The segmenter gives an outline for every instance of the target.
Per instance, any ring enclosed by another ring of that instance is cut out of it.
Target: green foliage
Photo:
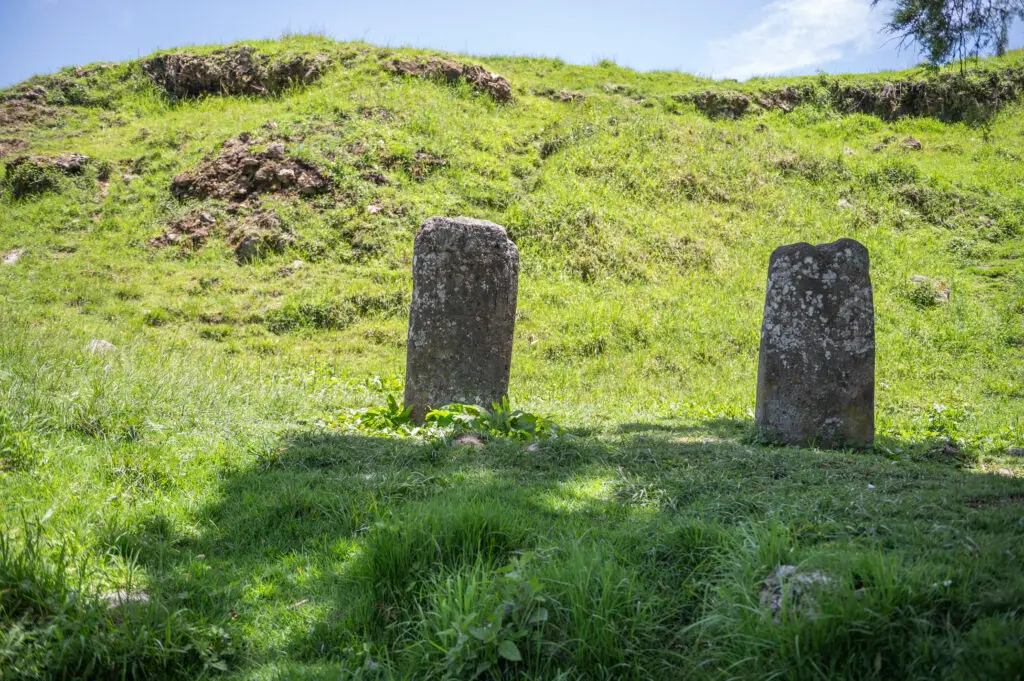
[[[331,425],[349,432],[362,433],[379,437],[420,437],[435,440],[449,440],[463,434],[472,433],[494,438],[507,438],[519,440],[540,439],[559,437],[563,431],[558,425],[545,417],[511,408],[507,396],[499,403],[493,403],[491,411],[475,405],[453,404],[426,412],[423,426],[416,426],[411,417],[413,407],[400,404],[396,395],[388,393],[384,405],[349,411],[338,418],[328,420]],[[382,380],[377,376],[371,384],[382,386]]]
[[[898,0],[893,7],[887,30],[905,42],[916,41],[931,63],[938,65],[960,60],[961,64],[971,56],[978,57],[988,50],[1000,56],[1007,51],[1010,25],[1018,18],[1024,19],[1024,2],[1020,0]],[[882,0],[872,0],[872,5],[877,6]]]
[[[1024,52],[974,64],[965,80],[949,70],[717,83],[685,74],[575,65],[529,57],[473,59],[512,81],[516,103],[501,107],[471,89],[385,74],[380,60],[426,55],[307,36],[252,43],[264,54],[330,53],[340,57],[316,84],[266,97],[211,97],[170,103],[135,62],[32,79],[51,94],[45,110],[3,134],[34,154],[86,153],[91,164],[50,191],[0,198],[0,255],[25,250],[0,276],[0,678],[454,679],[488,679],[1016,678],[1021,663],[1021,460],[1008,450],[1024,447],[1023,117],[1015,99]],[[876,450],[856,453],[761,447],[751,438],[767,259],[779,244],[860,239],[871,250],[877,333]],[[413,237],[426,217],[462,213],[506,225],[521,254],[521,274],[509,403],[439,408],[419,427],[401,402]],[[284,251],[239,266],[229,238],[250,207],[172,198],[169,184],[243,131],[323,169],[336,189],[321,198],[261,195],[296,240]],[[759,602],[764,581],[780,564],[823,572],[832,586],[814,590],[814,617],[790,608],[777,624]],[[745,118],[711,120],[676,96],[722,88],[752,98],[789,87],[808,95],[789,113],[752,104]],[[192,210],[209,211],[219,222],[188,254],[149,243]],[[887,98],[868,113],[848,114],[847,103],[884,92],[919,93],[926,117],[894,115]],[[921,307],[906,293],[912,275],[956,284],[949,302]],[[982,97],[998,96],[1001,113],[978,125],[954,122]],[[150,598],[113,609],[103,595],[121,591]],[[583,92],[583,101],[559,102],[537,92]],[[477,449],[450,445],[470,432],[488,444]],[[91,340],[108,340],[117,350],[91,353]]]

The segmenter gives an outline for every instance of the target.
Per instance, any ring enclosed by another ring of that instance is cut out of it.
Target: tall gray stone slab
[[[870,446],[874,439],[874,388],[875,348],[873,299],[867,248],[855,240],[841,239],[833,243],[816,246],[804,243],[777,248],[771,255],[761,339],[755,423],[761,437],[780,444],[834,448]]]
[[[432,217],[425,222],[415,237],[413,269],[413,291],[408,336],[405,405],[414,405],[413,418],[421,423],[427,410],[453,403],[465,403],[488,407],[508,394],[518,287],[519,259],[517,248],[509,239],[504,228],[491,222],[462,217],[456,218]]]

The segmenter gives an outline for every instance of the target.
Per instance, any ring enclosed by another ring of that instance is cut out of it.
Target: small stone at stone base
[[[484,448],[485,444],[482,438],[476,435],[469,434],[465,435],[462,435],[455,439],[452,446],[458,447],[462,447],[478,449]]]
[[[117,591],[115,592],[101,594],[100,599],[106,602],[110,609],[117,608],[127,604],[148,603],[150,599],[148,594],[144,592],[130,593],[123,591]]]
[[[99,339],[95,339],[88,344],[87,349],[88,352],[96,354],[109,353],[117,350],[117,347],[108,341]]]

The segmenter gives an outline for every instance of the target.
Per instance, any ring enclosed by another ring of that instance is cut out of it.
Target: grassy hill
[[[34,78],[0,94],[0,457],[0,679],[69,678],[587,678],[951,678],[1020,679],[1024,673],[1024,460],[1011,451],[1024,446],[1024,117],[1019,105],[1024,53],[973,64],[967,77],[927,71],[721,83],[676,73],[637,73],[608,62],[582,67],[547,59],[443,57],[507,77],[513,100],[505,103],[471,79],[396,74],[395,63],[438,56],[302,36],[228,48],[200,48]],[[492,437],[481,448],[356,428],[350,412],[401,394],[413,235],[431,215],[470,215],[503,224],[521,252],[522,272],[511,386],[512,405],[553,419],[571,435],[534,442]],[[877,445],[871,453],[761,447],[751,428],[767,258],[777,245],[855,237],[870,249],[877,315]],[[794,565],[807,580],[790,582],[777,618],[765,582],[780,565]]]

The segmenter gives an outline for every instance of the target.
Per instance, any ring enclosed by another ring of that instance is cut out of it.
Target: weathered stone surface
[[[518,288],[519,257],[516,247],[508,238],[504,228],[490,222],[461,217],[447,218],[433,217],[424,223],[415,237],[413,272],[413,289],[408,338],[405,405],[414,405],[413,418],[420,423],[427,410],[453,403],[474,404],[488,408],[507,394],[510,371]]]
[[[873,300],[867,248],[854,240],[842,239],[831,244],[815,246],[803,243],[778,248],[771,256],[761,341],[755,424],[762,438],[782,444],[831,448],[871,445],[874,438],[874,377],[875,349]]]

